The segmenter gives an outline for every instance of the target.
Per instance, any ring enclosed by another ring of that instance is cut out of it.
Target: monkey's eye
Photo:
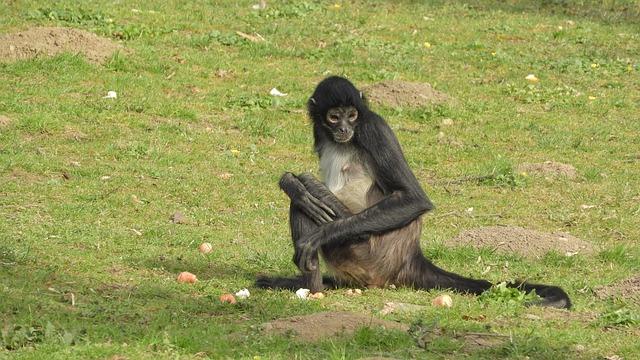
[[[335,114],[332,114],[328,115],[328,121],[332,123],[337,123],[339,119],[339,116]]]
[[[349,120],[350,121],[352,122],[356,120],[358,116],[358,112],[356,111],[352,111],[354,112],[350,112],[348,116]]]

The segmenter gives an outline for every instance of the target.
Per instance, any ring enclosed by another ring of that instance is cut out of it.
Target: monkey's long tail
[[[413,274],[413,279],[408,279],[410,284],[415,288],[428,289],[440,288],[445,289],[451,289],[458,292],[480,295],[494,285],[490,282],[485,280],[468,278],[451,272],[446,271],[436,266],[427,259],[421,254],[417,254],[412,263],[413,269],[407,273]],[[530,304],[550,307],[570,309],[571,305],[571,301],[565,291],[559,287],[555,286],[539,284],[533,284],[525,282],[517,282],[515,283],[507,284],[507,286],[520,289],[528,293],[535,291],[541,299],[537,302]]]

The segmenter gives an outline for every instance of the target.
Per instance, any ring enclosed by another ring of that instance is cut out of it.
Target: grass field
[[[355,1],[351,2],[269,1],[266,10],[252,10],[253,1],[184,2],[96,1],[1,1],[0,34],[41,26],[63,26],[87,30],[123,45],[101,66],[72,53],[0,64],[0,358],[41,359],[245,358],[256,359],[389,357],[394,358],[633,359],[640,356],[640,304],[631,298],[598,298],[592,290],[637,275],[640,269],[640,8],[638,1],[451,1]],[[318,171],[304,105],[315,84],[327,74],[345,75],[359,86],[392,79],[430,83],[454,99],[445,104],[416,108],[375,107],[396,132],[410,164],[438,210],[425,216],[422,243],[426,255],[449,270],[494,281],[524,278],[565,287],[576,305],[569,314],[528,307],[501,297],[452,295],[455,307],[445,310],[429,306],[438,291],[373,289],[356,298],[331,290],[323,300],[299,301],[288,292],[262,291],[251,287],[256,273],[295,274],[287,220],[288,201],[276,186],[282,172]],[[564,230],[600,248],[592,256],[551,254],[536,260],[492,251],[445,247],[446,241],[463,230],[490,225],[514,225],[547,232]],[[260,325],[270,320],[327,310],[363,313],[412,325],[410,332],[363,329],[352,335],[311,343],[261,332]],[[516,172],[517,164],[550,160],[574,165],[577,179],[540,177]],[[501,346],[463,347],[453,334],[468,332],[490,332],[508,336]],[[429,305],[416,313],[377,315],[386,301]],[[233,306],[219,303],[219,295],[248,287],[253,296]],[[174,281],[181,270],[195,273],[200,281],[192,286]],[[447,331],[424,344],[422,334],[435,326]],[[189,224],[174,224],[168,219],[175,211],[185,214]],[[458,182],[450,180],[495,174],[486,182]],[[215,251],[208,255],[197,253],[198,244],[212,242]],[[265,39],[256,43],[238,35],[238,31]],[[271,97],[268,91],[275,86],[287,97]],[[533,85],[524,79],[531,72],[541,80]],[[103,99],[109,90],[117,91],[118,99]],[[444,118],[453,119],[453,126],[442,127]]]

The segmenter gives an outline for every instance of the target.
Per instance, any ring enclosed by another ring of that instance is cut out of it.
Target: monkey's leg
[[[292,202],[290,209],[290,226],[292,239],[295,246],[299,239],[309,232],[315,230],[319,226],[302,211]],[[318,251],[314,253],[310,260],[315,265],[314,270],[309,271],[301,269],[303,287],[310,289],[312,293],[318,292],[324,289],[319,263]],[[296,258],[294,254],[294,259]]]
[[[313,293],[321,291],[325,288],[319,266],[318,252],[314,253],[310,260],[315,265],[314,270],[309,271],[301,269],[301,276],[292,278],[259,276],[255,284],[261,288],[287,289],[295,291],[299,288],[309,288]],[[295,247],[298,240],[307,234],[316,230],[320,226],[301,209],[296,204],[292,199],[290,207],[290,228],[293,242]],[[324,279],[328,286],[333,286],[331,279]]]
[[[298,177],[291,174],[285,174],[281,180],[281,188],[284,183],[289,190],[287,194],[291,193],[295,195],[304,194],[309,197],[319,200],[322,204],[324,209],[329,209],[335,218],[340,218],[350,216],[350,212],[330,190],[326,186],[309,174],[302,174]],[[304,211],[304,206],[308,206],[307,202],[299,202],[292,198],[290,209],[290,225],[292,238],[295,246],[299,240],[309,233],[315,231],[320,225],[308,215],[308,211]],[[319,266],[318,254],[316,251],[311,257],[310,262],[314,264],[314,270],[301,270],[303,283],[313,292],[318,292],[325,288]]]

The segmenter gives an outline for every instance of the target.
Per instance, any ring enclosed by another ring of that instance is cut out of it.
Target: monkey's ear
[[[309,99],[315,106],[317,104],[315,99],[312,97],[310,97]]]

